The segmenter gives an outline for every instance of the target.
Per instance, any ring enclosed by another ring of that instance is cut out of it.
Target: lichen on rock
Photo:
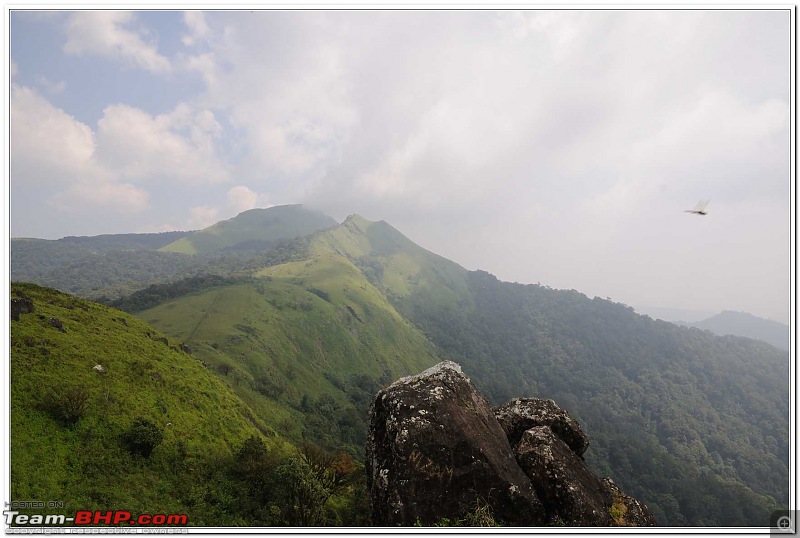
[[[555,401],[535,398],[517,398],[493,409],[496,417],[506,433],[512,446],[516,445],[520,440],[525,432],[531,428],[539,426],[548,426],[577,456],[583,456],[589,445],[588,436],[583,432],[579,424],[571,417],[567,411],[557,405]]]
[[[370,434],[367,447],[367,474],[373,521],[376,525],[409,526],[416,524],[432,525],[442,518],[459,518],[469,511],[476,501],[486,501],[497,521],[510,525],[537,525],[543,521],[544,509],[524,474],[515,461],[506,437],[487,402],[455,363],[445,362],[418,375],[402,378],[377,394],[370,411]]]
[[[552,400],[517,399],[493,410],[455,362],[445,361],[419,374],[401,378],[377,394],[370,409],[370,429],[366,453],[367,482],[373,523],[380,526],[433,525],[444,519],[460,520],[479,504],[498,524],[512,526],[539,526],[551,519],[571,525],[606,526],[655,525],[655,519],[644,504],[622,493],[610,479],[600,479],[586,465],[581,456],[588,446],[588,438],[575,420]]]

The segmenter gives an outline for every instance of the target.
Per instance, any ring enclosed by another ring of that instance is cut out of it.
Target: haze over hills
[[[277,243],[272,249],[252,234],[219,233],[226,239],[200,254],[157,253],[181,257],[190,269],[173,271],[170,282],[145,286],[141,280],[126,282],[140,290],[115,302],[177,341],[186,343],[227,388],[278,434],[295,443],[307,438],[358,457],[363,451],[367,405],[378,387],[398,376],[419,371],[443,358],[459,362],[494,405],[519,396],[552,398],[577,417],[593,441],[585,458],[650,507],[661,525],[765,525],[771,510],[788,504],[788,384],[786,355],[771,346],[745,338],[726,338],[638,315],[625,305],[545,286],[505,283],[482,271],[470,271],[417,245],[387,223],[351,215],[339,226],[325,227],[326,219],[307,219],[314,233]],[[251,245],[245,256],[230,247]],[[274,215],[283,210],[271,208],[255,214]],[[282,226],[280,217],[268,226]],[[295,211],[292,220],[306,219]]]
[[[765,319],[743,312],[738,312],[726,310],[709,318],[693,322],[681,322],[685,325],[707,330],[719,335],[730,335],[739,336],[761,340],[787,352],[790,347],[790,333],[789,326],[772,320]]]

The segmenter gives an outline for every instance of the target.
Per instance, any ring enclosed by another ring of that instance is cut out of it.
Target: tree
[[[319,481],[310,467],[299,458],[288,458],[276,469],[276,476],[278,485],[277,489],[286,519],[287,524],[294,526],[322,526],[325,521],[324,504],[330,496],[329,492]]]

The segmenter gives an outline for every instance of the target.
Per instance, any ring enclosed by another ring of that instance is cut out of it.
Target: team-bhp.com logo
[[[89,511],[85,510],[77,511],[74,517],[68,517],[62,514],[22,514],[18,511],[7,510],[3,511],[6,526],[17,526],[34,525],[38,526],[49,525],[60,526],[73,525],[77,526],[84,525],[127,525],[160,526],[187,525],[188,519],[187,514],[142,514],[135,517],[130,511]]]

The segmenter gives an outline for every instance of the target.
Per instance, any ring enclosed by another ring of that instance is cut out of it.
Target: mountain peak
[[[300,204],[293,204],[262,208],[256,208],[245,211],[230,219],[221,221],[178,240],[160,249],[167,252],[179,252],[193,254],[206,253],[228,248],[243,248],[249,246],[269,246],[282,240],[291,239],[336,225],[335,219],[316,211],[308,209]]]

